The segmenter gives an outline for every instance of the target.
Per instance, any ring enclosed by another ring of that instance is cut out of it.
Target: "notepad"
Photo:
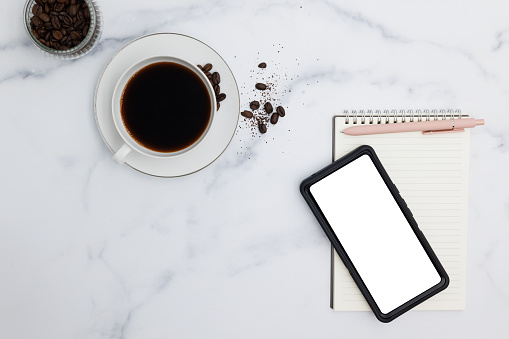
[[[360,136],[347,136],[340,132],[346,128],[357,124],[398,123],[421,120],[448,119],[453,115],[428,114],[410,114],[403,112],[392,114],[363,114],[347,113],[334,117],[334,140],[333,155],[334,161],[361,145],[369,145],[374,148],[384,167],[412,212],[417,223],[429,242],[450,277],[450,284],[448,288],[413,309],[420,310],[465,310],[466,274],[467,222],[470,132],[431,135],[424,135],[420,132],[413,132]],[[370,308],[336,252],[332,247],[331,270],[331,307],[338,311],[369,311]],[[369,213],[370,206],[365,206],[366,213]]]

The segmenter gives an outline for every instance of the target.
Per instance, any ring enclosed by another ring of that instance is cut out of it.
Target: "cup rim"
[[[166,158],[179,156],[190,151],[203,142],[212,126],[215,114],[217,113],[217,103],[215,93],[211,83],[205,75],[199,68],[189,61],[178,57],[166,55],[157,55],[145,58],[134,63],[124,71],[115,85],[112,97],[112,115],[114,124],[117,131],[125,143],[133,150],[144,155],[156,158]],[[149,149],[136,141],[131,135],[124,124],[121,113],[120,101],[122,97],[124,89],[128,82],[137,72],[146,67],[157,62],[172,62],[180,64],[191,70],[198,75],[206,87],[211,101],[211,112],[209,122],[206,128],[197,141],[185,148],[174,152],[160,152]]]

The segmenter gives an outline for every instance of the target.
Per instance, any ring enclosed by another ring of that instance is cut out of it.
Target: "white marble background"
[[[233,1],[101,0],[105,23],[101,44],[89,55],[76,61],[61,61],[45,56],[30,44],[22,25],[23,0],[1,2],[0,30],[0,338],[440,338],[507,338],[509,327],[509,173],[509,2],[501,1],[326,1]],[[299,181],[331,161],[331,116],[345,109],[375,109],[458,108],[486,121],[486,126],[472,131],[468,254],[467,311],[409,313],[389,324],[379,323],[370,312],[335,313],[329,309],[329,243],[300,196]],[[288,115],[261,137],[251,137],[244,121],[226,152],[214,164],[191,176],[173,179],[154,178],[114,164],[98,132],[93,115],[93,93],[101,70],[117,50],[134,38],[153,32],[177,32],[193,36],[214,47],[230,65],[240,86],[244,105],[252,98],[253,70],[263,60],[282,77],[277,86]]]

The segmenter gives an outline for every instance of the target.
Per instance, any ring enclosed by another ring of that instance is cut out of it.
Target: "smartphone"
[[[447,274],[415,221],[411,212],[396,187],[390,179],[373,149],[366,145],[358,148],[303,181],[301,185],[301,192],[325,232],[377,318],[383,322],[389,322],[420,303],[445,289],[450,284]]]

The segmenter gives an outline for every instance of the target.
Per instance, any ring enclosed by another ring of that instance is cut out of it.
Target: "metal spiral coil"
[[[345,124],[382,124],[421,121],[428,121],[443,120],[457,118],[461,119],[463,117],[461,110],[457,109],[456,110],[450,109],[447,110],[443,109],[438,110],[434,109],[430,110],[426,109],[422,110],[418,109],[414,111],[411,109],[398,111],[394,109],[390,111],[388,110],[380,111],[382,110],[366,110],[368,111],[360,110],[344,110],[343,114],[345,118]]]

